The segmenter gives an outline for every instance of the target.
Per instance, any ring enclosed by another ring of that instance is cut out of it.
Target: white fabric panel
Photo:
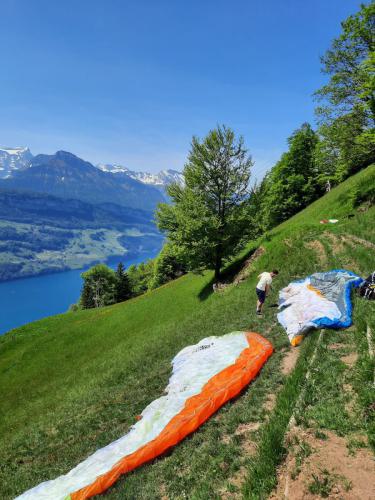
[[[310,328],[317,326],[313,321],[319,318],[326,317],[332,320],[341,316],[341,313],[336,304],[308,288],[310,282],[309,277],[302,282],[293,282],[285,288],[281,290],[279,295],[281,311],[277,315],[278,320],[285,329],[291,342],[296,335],[301,334]]]

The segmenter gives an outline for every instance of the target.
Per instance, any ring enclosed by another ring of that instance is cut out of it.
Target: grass
[[[241,255],[242,259],[261,244],[266,252],[255,261],[248,279],[217,294],[211,293],[212,273],[187,275],[145,295],[124,303],[102,309],[63,314],[26,325],[0,337],[0,497],[7,500],[40,482],[66,472],[97,449],[125,434],[146,405],[161,395],[170,375],[170,361],[180,349],[210,335],[220,335],[235,330],[257,330],[273,343],[276,350],[256,380],[233,402],[228,404],[195,433],[166,455],[126,476],[106,494],[111,499],[154,499],[164,496],[169,498],[216,499],[226,492],[248,498],[266,498],[276,483],[276,467],[286,455],[284,437],[290,417],[303,387],[307,388],[300,412],[301,423],[314,426],[319,433],[329,428],[349,437],[360,431],[374,436],[373,385],[374,362],[369,357],[365,328],[370,320],[374,332],[374,305],[356,297],[354,318],[356,329],[348,332],[328,332],[324,337],[313,373],[307,383],[302,382],[318,337],[314,333],[299,348],[301,353],[294,371],[285,377],[280,369],[283,358],[290,348],[285,333],[276,320],[276,309],[266,306],[263,319],[255,316],[255,288],[257,274],[265,269],[276,268],[281,270],[267,305],[277,302],[277,291],[290,281],[316,271],[346,267],[367,276],[375,267],[374,254],[366,246],[341,237],[349,235],[374,243],[375,209],[362,212],[352,208],[348,193],[359,183],[375,183],[375,167],[371,166],[347,181],[257,242],[251,242]],[[348,396],[341,390],[348,377],[357,396],[354,416],[347,412]],[[347,368],[340,358],[352,349],[358,351],[358,360],[353,368]],[[260,429],[249,435],[241,435],[236,430],[250,422],[262,423]],[[245,453],[246,440],[253,440],[257,445],[255,454]],[[321,218],[339,218],[339,224],[326,226],[318,223]],[[277,394],[275,407],[270,411],[265,404],[270,394]],[[319,241],[324,250],[324,256],[306,243]],[[232,478],[242,477],[243,485],[236,485]],[[329,349],[331,343],[342,344],[341,349]]]
[[[321,496],[323,498],[328,498],[335,484],[334,480],[328,470],[324,469],[319,477],[313,473],[313,481],[309,484],[308,488],[310,493]]]
[[[302,350],[296,367],[292,373],[287,379],[281,391],[279,392],[275,408],[270,419],[264,426],[261,433],[257,454],[249,469],[249,475],[243,489],[244,497],[251,499],[267,498],[267,494],[276,486],[276,466],[280,463],[286,452],[284,441],[284,436],[287,430],[290,418],[292,414],[297,401],[308,365],[308,361],[314,350],[317,337],[314,335],[306,339],[301,348]]]

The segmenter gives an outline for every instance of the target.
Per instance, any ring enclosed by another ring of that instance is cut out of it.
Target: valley
[[[157,175],[131,171],[123,167],[115,169],[96,167],[68,152],[60,151],[53,155],[32,155],[28,148],[2,148],[0,152],[0,281],[4,281],[73,269],[80,269],[115,256],[130,258],[151,254],[156,255],[161,248],[163,240],[153,221],[153,212],[158,203],[168,199],[164,188],[172,181],[181,181],[181,174],[174,171],[164,171]]]

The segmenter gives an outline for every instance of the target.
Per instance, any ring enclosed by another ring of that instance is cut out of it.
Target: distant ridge
[[[43,154],[32,157],[26,168],[13,168],[12,174],[0,180],[0,187],[7,189],[24,190],[41,193],[45,193],[65,198],[73,198],[92,203],[115,203],[122,206],[150,211],[154,210],[157,204],[165,199],[162,193],[154,187],[143,183],[128,176],[119,176],[108,172],[104,172],[71,153],[64,151],[59,151],[53,155],[47,155]]]
[[[124,174],[128,176],[145,184],[148,184],[156,186],[161,186],[165,187],[172,183],[184,184],[184,178],[182,173],[178,171],[171,169],[162,170],[158,173],[154,174],[147,172],[141,172],[133,171],[121,165],[115,164],[98,164],[97,167],[101,170],[106,172],[110,172],[116,174]]]
[[[164,188],[170,184],[176,182],[183,185],[184,179],[182,172],[172,169],[164,169],[157,173],[153,173],[133,170],[119,164],[101,163],[94,166],[105,173],[118,174],[123,174],[132,179],[147,185],[151,185],[160,188]],[[34,157],[28,147],[5,147],[0,147],[0,179],[11,177],[17,170],[21,170],[32,165],[40,164],[46,161],[55,155],[40,154]],[[68,155],[76,156],[71,153],[64,152]]]

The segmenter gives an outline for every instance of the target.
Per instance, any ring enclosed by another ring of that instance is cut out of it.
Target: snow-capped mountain
[[[10,176],[16,170],[23,169],[29,167],[33,156],[28,148],[19,147],[11,148],[6,147],[2,148],[0,146],[0,178],[6,178]]]
[[[156,174],[145,172],[141,172],[133,171],[123,166],[115,164],[98,164],[97,167],[101,170],[106,172],[110,172],[116,174],[124,174],[145,184],[153,185],[157,187],[164,187],[172,183],[184,184],[184,178],[182,173],[172,169],[163,170]]]
[[[118,164],[99,164],[95,166],[101,171],[112,174],[118,174],[118,180],[122,177],[132,179],[147,185],[155,187],[160,191],[165,194],[165,189],[169,184],[177,182],[182,185],[184,184],[184,178],[182,173],[172,169],[163,170],[156,174],[145,172],[132,171],[128,168]],[[12,148],[6,147],[0,148],[0,179],[10,178],[18,171],[26,168],[32,166],[35,158],[27,147],[16,147]],[[39,157],[44,156],[39,154]]]
[[[158,187],[144,184],[123,174],[120,175],[102,171],[96,168],[90,163],[66,151],[59,151],[52,155],[40,154],[32,158],[30,167],[13,171],[12,175],[0,180],[0,188],[11,190],[31,191],[35,193],[42,193],[69,199],[75,199],[90,203],[111,203],[135,209],[153,211],[158,203],[165,200],[165,196]]]

